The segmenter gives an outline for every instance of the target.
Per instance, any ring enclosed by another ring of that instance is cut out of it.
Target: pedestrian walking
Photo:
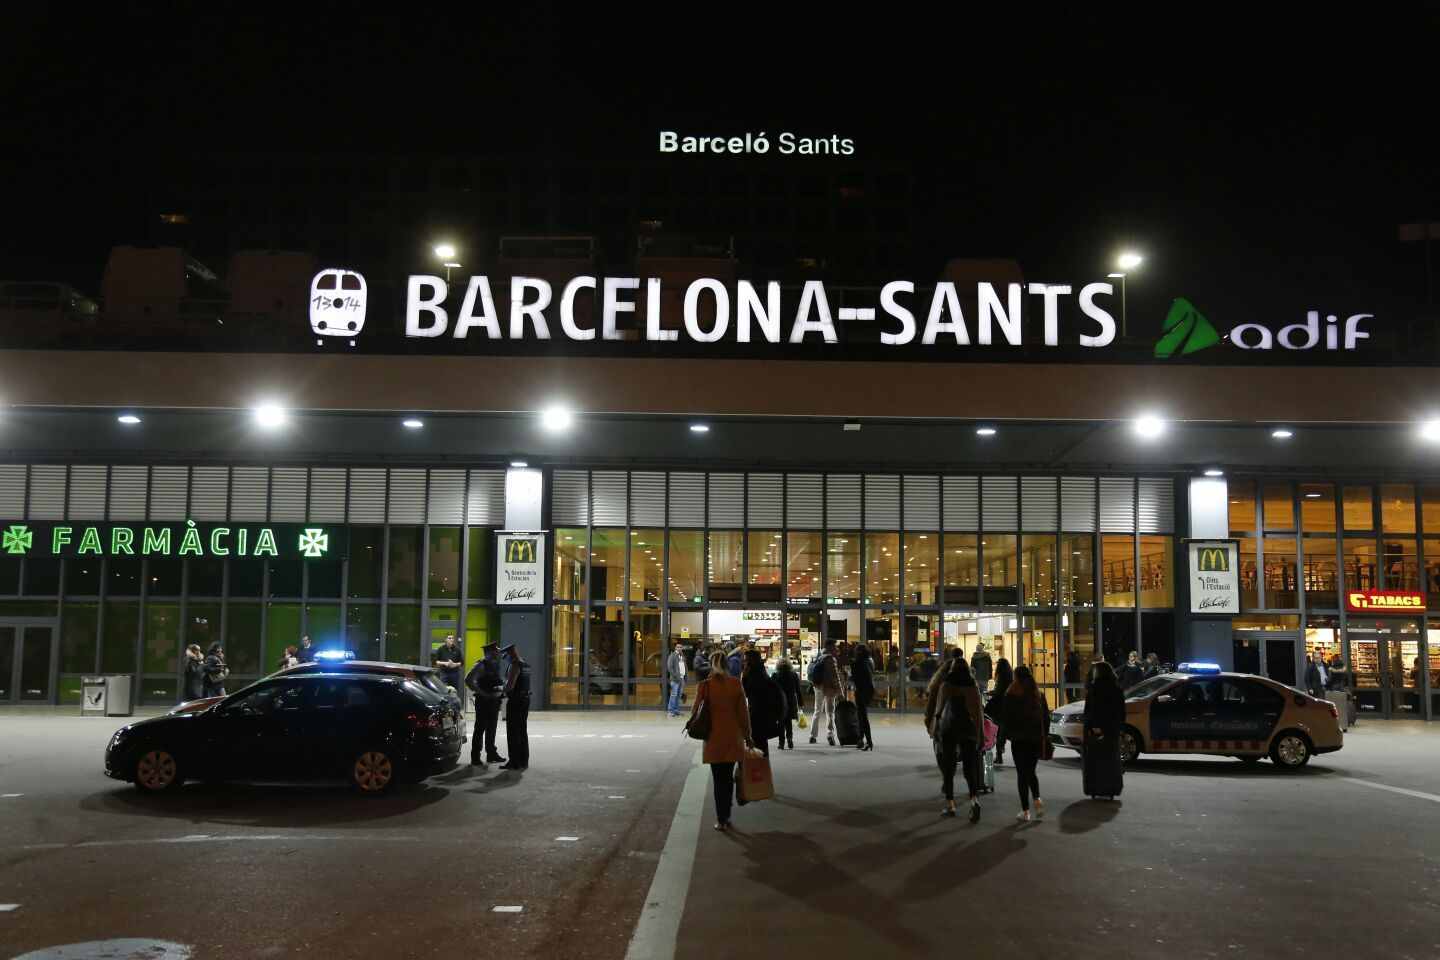
[[[316,658],[316,652],[312,645],[310,635],[303,635],[299,646],[296,650],[296,658],[298,662],[303,663],[315,662]]]
[[[969,819],[973,824],[980,819],[980,742],[983,737],[983,718],[978,688],[963,657],[950,660],[943,673],[935,695],[927,700],[925,712],[926,727],[932,738],[941,770],[946,803],[941,816],[954,817],[957,811],[954,795],[954,779],[957,761],[961,766],[969,794]]]
[[[1162,674],[1162,667],[1157,654],[1153,652],[1146,655],[1144,663],[1144,678],[1148,679]]]
[[[1125,698],[1111,664],[1101,661],[1092,668],[1085,699],[1083,717],[1082,783],[1086,796],[1105,796],[1113,799],[1123,790],[1123,766],[1120,750],[1120,734],[1125,721]]]
[[[496,740],[500,710],[504,690],[498,644],[491,643],[483,648],[483,655],[466,676],[465,683],[473,698],[475,717],[471,740],[471,766],[481,765],[482,742],[484,750],[484,763],[507,763],[506,758],[498,752]]]
[[[683,645],[678,641],[674,643],[672,652],[667,659],[665,673],[668,690],[668,708],[669,716],[673,718],[680,716],[680,704],[685,684],[687,668]]]
[[[708,717],[709,731],[704,743],[702,761],[711,767],[716,817],[714,829],[724,831],[730,828],[737,765],[743,761],[745,750],[754,746],[746,697],[740,680],[729,675],[724,655],[717,650],[710,659],[710,676],[699,684],[691,716],[693,722],[703,710]]]
[[[874,745],[868,715],[868,707],[873,700],[875,693],[873,659],[869,645],[858,643],[852,656],[851,667],[851,681],[855,696],[855,704],[858,712],[859,734],[858,749],[862,751],[873,751]]]
[[[809,680],[814,688],[815,701],[809,743],[815,744],[822,729],[822,717],[828,744],[835,746],[834,720],[836,701],[841,691],[840,671],[836,656],[836,640],[830,639],[825,642],[824,652],[811,663]]]
[[[199,645],[192,643],[187,646],[184,677],[183,702],[199,699],[204,696],[204,679],[205,657]]]
[[[1007,658],[1002,657],[996,662],[995,673],[995,685],[986,704],[984,712],[997,726],[998,730],[995,745],[996,754],[994,762],[995,766],[1002,766],[1005,746],[1007,741],[1004,724],[1003,709],[1004,698],[1013,682],[1014,677],[1011,665]]]
[[[703,646],[697,644],[696,650],[692,664],[697,677],[697,683],[707,679],[710,674],[710,655]]]
[[[1005,695],[1003,706],[1004,727],[1011,744],[1012,755],[1017,773],[1017,782],[1021,805],[1021,810],[1016,819],[1022,821],[1032,821],[1031,802],[1032,795],[1034,802],[1034,820],[1043,817],[1044,809],[1036,768],[1039,760],[1047,754],[1049,718],[1049,706],[1043,694],[1036,685],[1031,671],[1026,665],[1015,668],[1013,682]]]
[[[799,675],[787,658],[783,658],[778,662],[774,679],[779,686],[785,699],[785,714],[780,728],[779,749],[794,749],[793,737],[794,723],[799,717],[802,698]]]
[[[992,676],[992,659],[985,647],[983,642],[978,642],[970,663],[970,672],[980,693],[984,694],[988,689]]]
[[[744,650],[741,645],[735,644],[728,649],[727,653],[726,664],[729,675],[735,678],[739,678],[743,671],[743,660]]]
[[[226,696],[225,681],[229,674],[229,669],[225,659],[223,648],[220,642],[216,641],[211,644],[204,661],[202,691],[203,697]]]
[[[432,664],[440,669],[442,681],[458,693],[463,687],[461,672],[463,668],[463,652],[454,634],[448,634],[442,644],[432,655]]]
[[[509,658],[508,671],[505,686],[505,712],[509,760],[501,765],[502,769],[521,771],[528,769],[529,750],[528,737],[528,717],[531,695],[531,669],[514,644],[508,644],[500,648],[500,652]]]
[[[778,736],[785,709],[785,697],[778,683],[767,674],[762,655],[756,650],[746,651],[743,659],[742,686],[745,692],[750,720],[751,740],[765,756],[769,756],[768,740]]]
[[[1140,661],[1139,654],[1132,650],[1128,656],[1126,665],[1118,671],[1118,680],[1123,689],[1127,690],[1143,681],[1145,677],[1144,669]]]

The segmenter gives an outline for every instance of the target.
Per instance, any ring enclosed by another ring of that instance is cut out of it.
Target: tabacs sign
[[[1423,613],[1426,608],[1426,597],[1424,593],[1416,591],[1386,590],[1362,590],[1346,590],[1346,608],[1348,612],[1405,614]]]
[[[341,532],[325,526],[204,523],[189,520],[182,523],[145,523],[141,524],[64,522],[0,522],[0,556],[41,558],[68,557],[282,558],[293,557],[310,560],[344,556]]]
[[[1190,611],[1194,614],[1217,615],[1235,615],[1241,612],[1237,544],[1233,541],[1207,540],[1188,541],[1190,600]]]
[[[544,601],[544,584],[545,554],[543,533],[498,533],[496,537],[497,551],[497,573],[496,596],[498,605],[541,605]]]

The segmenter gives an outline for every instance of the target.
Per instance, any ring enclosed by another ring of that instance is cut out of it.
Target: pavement
[[[522,774],[466,768],[375,800],[329,785],[188,785],[173,797],[147,798],[99,773],[104,742],[124,720],[0,711],[0,957],[256,957],[564,957],[644,960],[799,955],[841,958],[948,955],[1050,957],[1440,957],[1440,724],[1365,721],[1348,736],[1345,749],[1293,774],[1221,758],[1141,759],[1116,804],[1081,798],[1078,762],[1062,751],[1039,771],[1049,815],[1039,823],[1017,824],[1013,773],[1004,766],[979,824],[940,818],[938,775],[917,718],[878,718],[873,754],[801,742],[796,752],[772,752],[777,798],[736,809],[732,834],[714,832],[708,773],[675,722],[654,713],[545,713],[532,715],[532,766]],[[58,951],[62,945],[125,940],[116,947]]]

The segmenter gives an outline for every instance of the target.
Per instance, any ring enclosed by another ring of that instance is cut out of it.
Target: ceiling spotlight
[[[541,411],[541,424],[544,429],[550,432],[559,432],[567,430],[573,425],[575,415],[566,407],[558,404],[547,407]]]
[[[117,417],[118,422],[125,425],[136,425],[142,422],[140,417],[132,414],[124,414]]]
[[[976,430],[976,435],[983,437],[990,437],[996,435],[997,431],[994,427],[981,427]]]
[[[254,418],[257,425],[265,429],[275,429],[281,427],[287,422],[287,414],[283,408],[275,404],[263,404],[256,407],[253,412]]]
[[[1293,431],[1286,428],[1276,428],[1271,431],[1272,438],[1281,440],[1290,439],[1293,435]]]
[[[510,462],[510,467],[516,469],[523,469],[528,467],[528,462],[521,460],[514,460]]]
[[[689,430],[694,433],[708,433],[711,429],[708,424],[698,423],[694,423],[689,426]]]
[[[402,420],[402,426],[410,430],[418,430],[423,428],[424,424],[421,420],[413,418]]]
[[[1209,477],[1223,477],[1224,474],[1223,470],[1216,468],[1209,468],[1204,471],[1204,476]]]
[[[1134,422],[1133,427],[1137,435],[1145,439],[1156,439],[1165,432],[1166,426],[1165,421],[1155,416],[1147,415],[1137,418]]]

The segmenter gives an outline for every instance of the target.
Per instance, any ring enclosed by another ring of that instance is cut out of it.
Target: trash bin
[[[109,716],[133,716],[133,692],[134,679],[133,675],[109,675],[105,677],[106,691],[104,705],[104,715]]]
[[[84,676],[82,680],[82,691],[81,716],[106,716],[107,678],[102,676]]]

